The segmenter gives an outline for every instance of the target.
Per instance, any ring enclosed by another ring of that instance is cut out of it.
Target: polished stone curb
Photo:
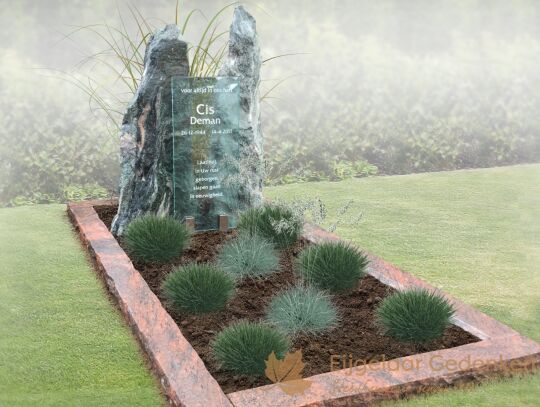
[[[454,323],[479,338],[479,342],[448,349],[420,354],[392,360],[392,365],[387,362],[370,365],[369,369],[358,368],[338,370],[306,378],[312,385],[300,395],[288,395],[275,384],[236,392],[225,395],[194,350],[113,237],[94,210],[94,206],[109,205],[117,202],[102,200],[68,204],[68,214],[104,277],[110,290],[149,358],[172,405],[179,406],[330,406],[354,406],[371,404],[378,401],[403,398],[408,395],[430,392],[443,388],[482,380],[486,378],[531,370],[540,366],[540,345],[492,318],[443,293],[456,307]],[[434,287],[367,252],[370,262],[368,273],[382,282],[398,290],[421,287],[436,291]],[[327,240],[342,240],[337,236],[307,223],[303,237],[314,243]]]
[[[207,370],[202,360],[182,334],[176,324],[161,304],[118,243],[94,210],[94,206],[107,205],[112,201],[86,201],[82,203],[68,203],[68,213],[81,238],[104,277],[109,290],[116,299],[120,309],[148,357],[166,395],[173,406],[198,407],[222,406],[233,407],[219,385]]]

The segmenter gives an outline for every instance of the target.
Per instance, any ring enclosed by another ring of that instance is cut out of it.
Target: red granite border
[[[300,395],[288,395],[275,385],[264,386],[225,395],[202,361],[183,335],[94,210],[94,206],[109,205],[115,201],[87,201],[68,204],[68,212],[82,239],[105,277],[109,289],[118,302],[120,308],[148,356],[171,403],[176,406],[313,406],[346,406],[370,404],[382,400],[401,398],[408,395],[427,392],[454,385],[458,385],[490,377],[531,370],[540,366],[540,345],[492,318],[443,293],[456,307],[455,324],[482,340],[478,342],[449,349],[415,355],[362,367],[338,370],[306,378],[312,385]],[[368,273],[382,282],[399,290],[415,287],[435,288],[368,252],[370,263]],[[306,225],[304,236],[313,243],[323,240],[341,240],[338,236],[311,225]]]
[[[196,406],[220,406],[233,407],[219,385],[207,370],[202,360],[184,337],[176,324],[153,293],[111,233],[99,218],[93,206],[108,205],[111,201],[89,201],[68,204],[68,213],[82,240],[94,259],[97,266],[103,273],[108,288],[117,301],[120,309],[140,342],[159,378],[162,387],[172,405],[189,407]]]

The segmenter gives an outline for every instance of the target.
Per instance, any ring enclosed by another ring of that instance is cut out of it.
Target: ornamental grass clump
[[[266,239],[257,235],[252,235],[244,233],[237,238],[225,244],[221,249],[217,258],[217,263],[220,268],[235,279],[240,279],[246,277],[262,277],[271,274],[279,269],[279,258],[272,243]]]
[[[265,362],[273,351],[279,359],[283,358],[288,350],[290,345],[289,341],[285,335],[279,331],[262,323],[256,323],[245,321],[240,321],[226,328],[217,335],[211,344],[213,356],[221,365],[225,369],[233,373],[260,376],[264,375],[265,367]]]
[[[240,215],[238,226],[238,230],[254,235],[259,235],[271,241],[277,249],[285,249],[291,246],[298,241],[302,233],[303,227],[303,219],[292,210],[284,205],[267,204],[261,207],[248,209]]]
[[[205,264],[191,264],[186,266],[179,268],[169,274],[164,281],[163,286],[164,295],[168,302],[175,308],[179,310],[194,314],[199,314],[212,312],[224,308],[228,300],[233,296],[235,284],[233,278],[213,266]]]
[[[376,311],[377,319],[378,323],[386,334],[400,341],[420,344],[432,341],[441,337],[446,329],[450,324],[450,320],[455,311],[453,307],[445,298],[438,294],[424,289],[414,289],[409,291],[399,292],[394,294],[386,298],[380,305]]]
[[[298,261],[298,266],[297,270],[306,282],[321,289],[336,293],[354,289],[357,285],[360,278],[363,277],[368,261],[366,257],[353,246],[344,242],[323,242],[309,247],[301,252]]]
[[[190,237],[190,231],[186,226],[177,220],[171,217],[160,217],[156,215],[150,214],[138,218],[132,221],[129,225],[124,235],[124,241],[127,251],[131,257],[138,261],[164,263],[181,256],[184,250],[188,245]]]
[[[337,324],[338,316],[336,309],[332,304],[329,297],[315,288],[308,286],[301,286],[299,285],[286,290],[280,293],[273,298],[269,305],[266,318],[268,322],[289,335],[296,335],[301,333],[308,334],[317,334],[333,328]]]

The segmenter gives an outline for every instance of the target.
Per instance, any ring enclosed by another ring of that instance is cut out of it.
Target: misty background
[[[242,3],[256,19],[263,59],[296,52],[300,54],[266,61],[262,71],[262,118],[269,185],[282,183],[340,179],[381,174],[398,174],[540,162],[540,2],[532,0],[474,1],[381,0],[377,1],[266,0]],[[138,29],[127,6],[131,3],[154,28],[175,22],[175,0],[142,1],[70,0],[0,0],[0,206],[53,202],[116,195],[118,173],[118,137],[115,126],[133,93],[102,62],[116,63],[113,55],[100,53],[107,47],[98,34],[106,27],[124,26],[135,39]],[[181,2],[181,18],[197,7],[209,18],[229,2],[204,0]],[[109,117],[80,87],[90,83],[116,111]],[[208,21],[197,13],[186,34],[186,41],[196,43]],[[222,13],[220,29],[227,30],[232,19],[232,7]],[[86,57],[98,54],[100,61]]]

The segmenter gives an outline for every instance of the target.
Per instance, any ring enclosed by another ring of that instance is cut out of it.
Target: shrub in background
[[[128,253],[136,260],[147,262],[156,262],[163,263],[181,256],[189,241],[190,235],[189,229],[183,224],[177,220],[171,217],[160,217],[156,215],[150,214],[138,218],[130,223],[124,235],[124,240]]]
[[[236,279],[240,279],[246,277],[261,277],[273,273],[279,269],[279,258],[272,243],[256,234],[252,235],[244,233],[233,240],[228,242],[221,248],[217,258],[217,263],[221,269]]]
[[[167,275],[163,283],[163,289],[166,299],[170,302],[172,306],[180,310],[195,314],[208,313],[224,308],[228,300],[233,296],[234,290],[234,280],[222,271],[210,265],[204,264],[191,264],[184,267],[179,268]]]
[[[328,179],[333,181],[341,180],[349,178],[358,177],[365,177],[377,174],[378,170],[376,166],[371,164],[364,160],[357,160],[353,161],[343,160],[338,161],[334,161],[330,163],[332,170],[332,176]]]
[[[352,173],[335,162],[350,163],[361,160],[376,166],[381,174],[398,174],[496,166],[540,161],[540,123],[537,119],[540,103],[535,91],[540,85],[540,37],[529,32],[521,25],[522,35],[510,36],[498,32],[492,19],[491,34],[474,36],[462,26],[455,29],[463,33],[444,43],[448,48],[434,47],[427,53],[410,52],[399,43],[394,43],[383,35],[371,35],[347,45],[350,52],[339,56],[342,81],[339,85],[333,79],[334,71],[322,63],[314,67],[319,79],[315,85],[309,75],[294,77],[295,94],[288,95],[286,101],[275,100],[276,108],[282,115],[262,116],[265,133],[265,155],[268,159],[270,171],[267,178],[271,184],[331,179]],[[327,94],[328,84],[332,84],[333,94],[351,96],[330,98],[302,98],[302,94]],[[488,70],[481,68],[490,60],[512,61],[512,64],[493,64]],[[344,36],[331,39],[335,50],[347,42]],[[477,6],[465,6],[458,13],[466,15]],[[407,20],[406,14],[399,11],[395,18]],[[351,84],[362,91],[351,93]],[[354,59],[362,62],[356,64],[346,63]],[[487,27],[484,16],[482,26]],[[419,37],[416,45],[424,40]],[[379,52],[384,49],[384,58]]]
[[[338,181],[353,178],[357,178],[373,176],[378,174],[378,168],[374,165],[364,160],[330,160],[316,163],[311,161],[297,168],[294,162],[288,170],[281,165],[273,156],[267,164],[267,173],[269,178],[265,183],[269,185],[278,185],[304,182],[325,181]],[[278,168],[273,168],[274,164]]]
[[[112,137],[99,113],[89,114],[87,97],[73,91],[71,85],[31,71],[27,67],[36,65],[36,61],[30,61],[13,51],[3,52],[3,68],[0,74],[0,124],[0,199],[0,206],[58,202],[66,202],[73,193],[84,198],[100,198],[117,189],[119,173],[117,138]]]
[[[402,342],[423,343],[428,342],[441,337],[447,327],[450,323],[450,319],[453,315],[455,311],[452,305],[443,297],[437,293],[428,291],[424,289],[416,289],[397,293],[386,298],[379,306],[376,312],[378,322],[386,334]]]
[[[277,358],[283,358],[289,348],[290,344],[285,335],[279,331],[271,327],[261,323],[255,323],[244,321],[240,321],[226,328],[217,335],[211,344],[213,355],[223,368],[236,374],[256,375],[263,376],[265,369],[265,361],[272,352],[276,353]]]
[[[335,293],[352,289],[356,287],[360,278],[364,275],[364,270],[368,263],[367,258],[353,246],[347,243],[339,241],[340,242],[324,242],[309,247],[301,252],[298,261],[298,271],[307,282],[319,288]]]
[[[305,281],[321,289],[336,293],[343,291],[350,290],[356,287],[358,281],[364,274],[364,270],[368,262],[367,258],[353,246],[347,243],[341,242],[325,242],[310,246],[301,252],[298,258],[298,271]]]
[[[297,286],[286,290],[276,295],[270,302],[267,313],[267,321],[289,335],[295,335],[299,333],[316,334],[332,328],[337,324],[337,312],[335,308],[332,304],[329,297],[311,286]]]
[[[241,214],[239,219],[238,230],[248,233],[252,235],[256,234],[268,239],[279,249],[285,249],[293,245],[300,238],[303,228],[303,220],[289,208],[283,204],[267,204],[257,208],[251,208]]]
[[[63,189],[63,196],[66,201],[79,201],[91,199],[101,199],[105,198],[110,197],[109,193],[106,189],[102,187],[97,184],[87,184],[83,185],[69,185]]]

